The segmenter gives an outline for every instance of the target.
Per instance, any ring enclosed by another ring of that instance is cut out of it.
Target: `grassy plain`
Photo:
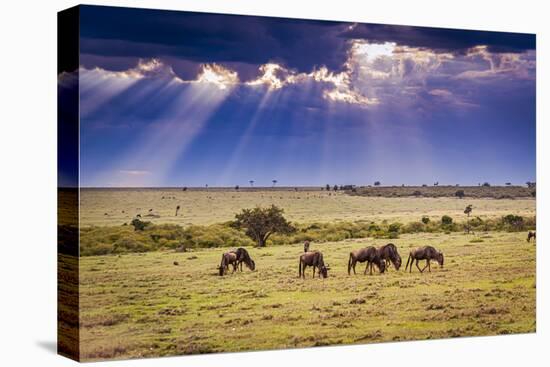
[[[397,198],[356,196],[349,195],[342,192],[330,192],[311,189],[297,192],[290,190],[271,190],[267,189],[250,191],[220,190],[190,190],[185,192],[179,189],[82,189],[80,195],[81,208],[80,217],[82,226],[96,225],[100,226],[128,224],[137,214],[141,214],[144,219],[156,223],[169,223],[182,225],[199,224],[204,225],[232,220],[241,209],[274,204],[285,210],[285,217],[294,222],[322,222],[368,220],[379,222],[383,220],[396,221],[403,223],[420,220],[423,215],[439,220],[443,214],[449,215],[456,219],[464,218],[464,207],[469,204],[473,205],[473,216],[479,216],[483,219],[503,216],[508,214],[535,215],[535,198],[522,198],[510,199],[437,197],[439,198],[415,197],[401,197]],[[175,214],[177,205],[181,207],[177,218]]]
[[[524,233],[491,232],[477,235],[429,233],[405,235],[395,241],[405,262],[409,247],[430,244],[442,249],[446,257],[444,269],[434,265],[431,273],[396,271],[393,267],[385,274],[363,275],[361,269],[355,277],[346,275],[349,250],[363,246],[385,244],[388,240],[362,239],[312,245],[325,253],[325,259],[331,268],[328,279],[311,279],[311,267],[305,280],[297,278],[298,257],[302,249],[299,245],[277,246],[250,250],[258,269],[219,277],[216,271],[223,249],[206,249],[183,253],[168,252],[84,257],[80,259],[80,318],[81,358],[88,360],[284,348],[467,336],[534,332],[536,328],[535,317],[535,243],[526,243]]]

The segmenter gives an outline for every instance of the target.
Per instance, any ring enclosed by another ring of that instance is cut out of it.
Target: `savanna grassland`
[[[110,253],[104,256],[80,256],[80,358],[86,360],[269,349],[468,336],[534,332],[536,328],[536,243],[527,243],[525,230],[476,230],[474,234],[467,234],[460,228],[445,230],[438,227],[434,232],[398,233],[397,238],[372,237],[367,230],[362,238],[350,238],[336,241],[326,240],[312,241],[312,249],[321,250],[330,268],[328,279],[311,278],[312,269],[308,267],[305,280],[298,278],[298,258],[303,250],[301,242],[284,243],[281,238],[261,249],[245,243],[257,268],[219,277],[217,270],[222,253],[235,245],[212,248],[189,248],[183,253],[164,246],[138,253]],[[155,225],[207,226],[232,220],[241,209],[274,204],[284,209],[285,217],[302,228],[311,223],[325,223],[365,221],[374,223],[399,222],[405,226],[427,216],[434,224],[447,214],[457,221],[465,219],[464,206],[473,204],[473,215],[488,223],[510,214],[534,218],[536,201],[532,198],[501,199],[465,198],[370,197],[349,195],[341,192],[277,190],[234,191],[198,190],[94,190],[81,190],[81,225],[85,231],[106,231],[101,237],[107,247],[110,237],[114,241],[119,229],[134,230],[124,225],[138,214]],[[357,264],[357,275],[347,275],[348,252],[359,247],[384,245],[389,242],[396,243],[404,263],[398,272],[392,267],[385,274],[363,275],[364,264]],[[445,253],[444,268],[432,261],[432,271],[420,274],[416,266],[411,273],[404,271],[409,249],[430,244]],[[71,257],[60,256],[61,265]],[[178,204],[181,208],[176,218],[175,211]]]
[[[233,220],[236,213],[242,209],[257,206],[277,205],[285,210],[285,217],[294,222],[317,222],[365,220],[376,221],[387,220],[405,222],[416,220],[423,216],[439,218],[443,215],[448,215],[458,218],[464,216],[463,211],[467,204],[474,204],[474,214],[483,218],[493,218],[509,214],[524,215],[535,215],[535,200],[531,197],[520,197],[513,199],[471,198],[458,199],[454,197],[371,197],[347,194],[342,191],[326,191],[307,189],[298,191],[281,189],[271,189],[246,191],[242,189],[238,192],[234,190],[190,190],[185,192],[180,189],[82,189],[80,193],[81,212],[80,219],[83,226],[95,225],[99,226],[118,225],[131,221],[137,214],[141,214],[143,218],[154,223],[170,223],[184,225],[210,224]],[[178,205],[182,208],[176,217],[175,212]],[[445,190],[444,186],[434,190]],[[386,189],[381,187],[381,195]],[[394,190],[401,190],[400,186]]]

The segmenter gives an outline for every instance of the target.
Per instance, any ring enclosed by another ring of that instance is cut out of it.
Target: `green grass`
[[[81,357],[86,360],[286,348],[341,344],[531,332],[535,332],[535,244],[526,242],[524,233],[489,232],[474,235],[433,233],[407,234],[393,241],[398,247],[405,265],[409,248],[429,244],[445,252],[445,268],[433,265],[431,273],[396,271],[392,268],[384,275],[363,276],[361,269],[355,277],[346,275],[349,250],[368,245],[381,245],[389,241],[368,239],[312,244],[312,248],[322,250],[331,269],[327,279],[311,279],[311,267],[305,280],[297,278],[298,257],[302,250],[301,245],[272,246],[263,249],[249,248],[258,270],[218,277],[216,268],[225,249],[203,249],[185,253],[161,251],[147,253],[84,257],[80,259],[80,319]],[[482,244],[474,240],[483,238]]]

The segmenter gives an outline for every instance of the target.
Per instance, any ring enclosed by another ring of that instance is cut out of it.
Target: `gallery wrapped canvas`
[[[536,308],[535,35],[482,31],[94,6],[79,6],[58,13],[58,350],[61,355],[83,361],[310,347],[536,332]]]

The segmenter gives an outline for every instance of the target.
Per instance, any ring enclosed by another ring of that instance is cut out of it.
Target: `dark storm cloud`
[[[467,49],[479,45],[487,45],[490,52],[522,52],[528,50],[535,49],[536,43],[536,37],[532,34],[527,34],[503,32],[476,31],[453,29],[373,24],[357,24],[343,31],[339,36],[345,39],[363,39],[374,42],[394,42],[401,45],[428,48],[441,51],[457,53],[464,53]]]
[[[126,8],[82,6],[81,11],[81,53],[86,54],[125,58],[179,57],[198,62],[224,62],[245,63],[258,65],[272,61],[278,62],[301,71],[310,71],[314,66],[325,65],[332,69],[339,69],[346,60],[346,41],[339,36],[346,23],[245,16],[151,10]]]

